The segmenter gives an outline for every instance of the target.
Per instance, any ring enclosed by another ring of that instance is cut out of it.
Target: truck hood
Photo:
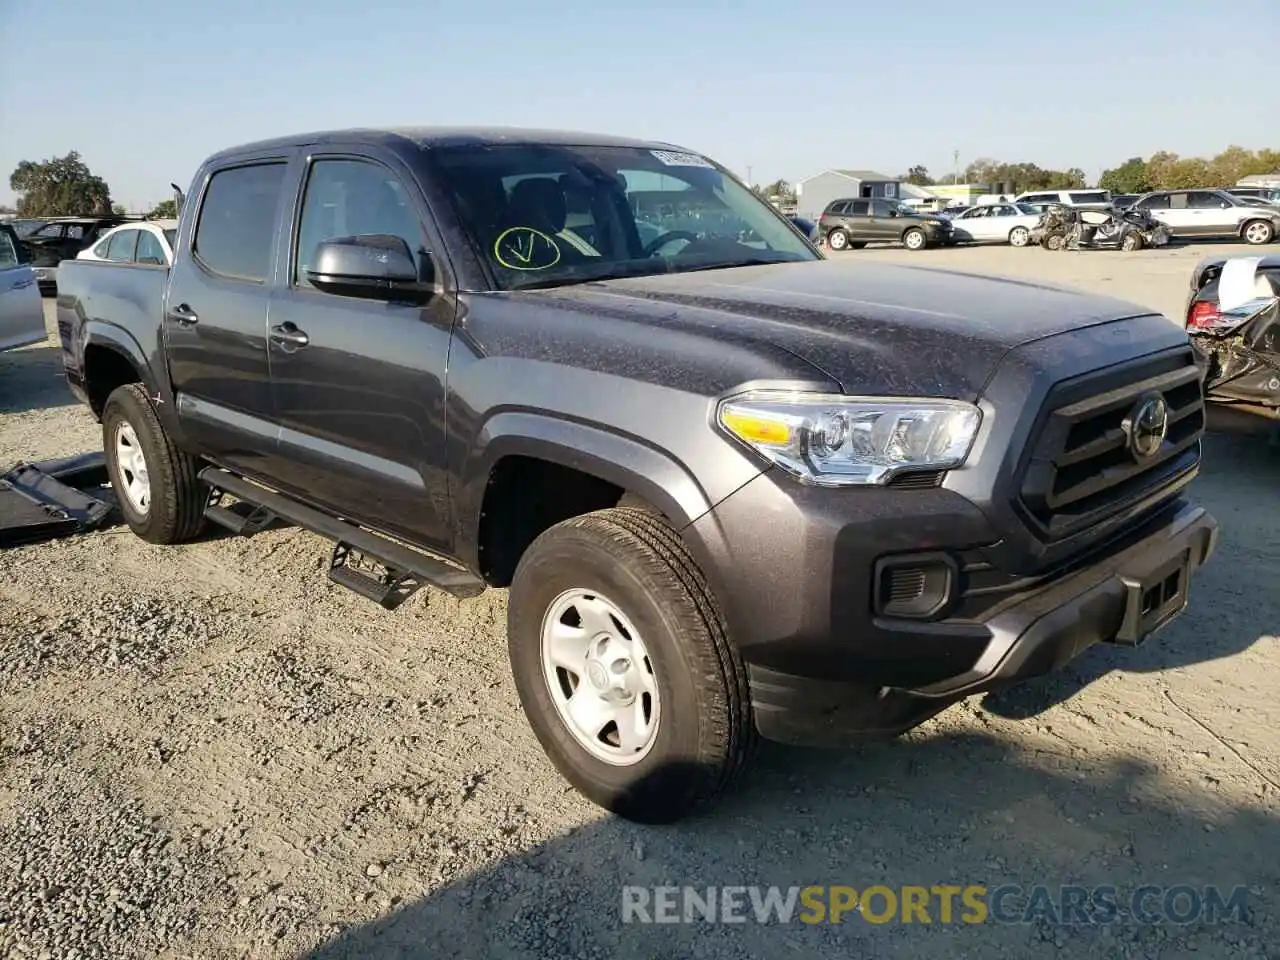
[[[1001,358],[1018,346],[1075,329],[1154,313],[1131,303],[1018,280],[875,262],[845,263],[822,261],[713,270],[612,280],[544,291],[602,313],[739,342],[766,342],[791,352],[839,383],[845,393],[930,396],[976,400]]]

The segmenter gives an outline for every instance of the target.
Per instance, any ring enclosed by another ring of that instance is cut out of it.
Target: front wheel
[[[906,231],[903,236],[903,244],[909,250],[917,251],[925,248],[927,244],[927,238],[924,232],[917,228],[911,228]]]
[[[755,737],[743,664],[726,636],[724,622],[704,578],[676,532],[659,515],[632,508],[614,508],[571,518],[546,530],[526,549],[514,576],[508,603],[508,644],[514,679],[524,711],[541,745],[562,775],[590,800],[622,817],[644,823],[670,823],[713,801],[729,785],[743,765]]]
[[[151,543],[162,544],[178,543],[196,536],[203,527],[208,488],[197,478],[199,462],[176,448],[165,432],[145,389],[139,383],[119,387],[110,394],[104,407],[102,418],[105,460],[111,484],[126,523],[137,536]]]
[[[1066,244],[1066,239],[1064,235],[1060,233],[1052,233],[1044,237],[1042,241],[1042,247],[1047,250],[1056,251],[1060,251],[1064,249]]]
[[[849,245],[849,239],[847,233],[840,229],[833,229],[828,235],[827,242],[831,249],[836,250],[845,250]]]
[[[1142,250],[1144,245],[1142,235],[1136,232],[1129,232],[1123,239],[1121,245],[1121,250],[1130,252]]]
[[[1242,232],[1243,240],[1252,245],[1263,245],[1271,242],[1275,234],[1274,229],[1269,221],[1257,220],[1246,224]]]
[[[1011,229],[1008,239],[1010,244],[1015,247],[1025,247],[1030,241],[1030,231],[1025,227],[1020,226]]]

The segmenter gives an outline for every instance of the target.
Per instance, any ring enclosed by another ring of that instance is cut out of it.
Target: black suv
[[[935,215],[920,213],[895,200],[883,198],[841,199],[830,203],[819,219],[819,238],[832,249],[861,248],[872,242],[900,242],[909,250],[952,243],[953,228],[949,219]]]

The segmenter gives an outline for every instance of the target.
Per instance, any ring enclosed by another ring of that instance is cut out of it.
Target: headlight
[[[716,416],[721,427],[774,463],[807,482],[829,486],[882,485],[905,471],[951,469],[964,464],[982,419],[979,409],[972,404],[946,399],[883,398],[772,391],[752,391],[721,401]]]

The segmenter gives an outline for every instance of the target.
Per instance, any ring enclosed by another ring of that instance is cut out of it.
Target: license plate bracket
[[[1156,568],[1141,576],[1120,576],[1126,588],[1126,603],[1124,617],[1114,642],[1136,647],[1160,630],[1184,611],[1188,600],[1189,567],[1190,551],[1184,550]]]

